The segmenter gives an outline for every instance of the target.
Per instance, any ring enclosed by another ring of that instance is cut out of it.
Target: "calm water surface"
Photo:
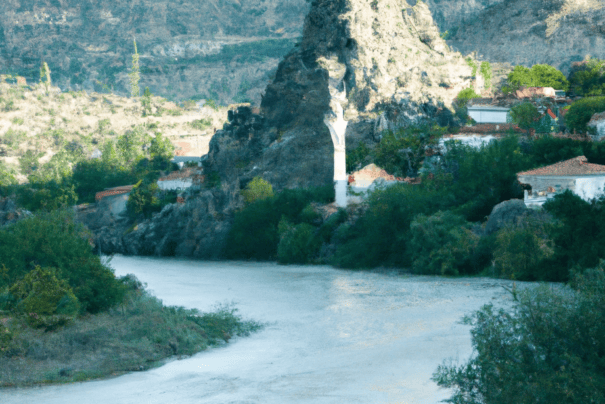
[[[510,286],[510,282],[484,278],[455,279],[348,271],[322,266],[281,266],[270,263],[208,262],[117,256],[110,262],[118,276],[133,272],[163,303],[210,311],[219,303],[234,303],[243,317],[265,323],[264,329],[248,337],[232,339],[229,344],[202,352],[190,358],[171,362],[159,368],[101,381],[22,389],[0,389],[0,403],[97,403],[101,404],[178,403],[231,404],[348,403],[436,404],[450,395],[429,379],[442,360],[453,357],[465,362],[471,354],[470,327],[458,323],[461,317],[487,303],[508,304],[510,298],[502,286]]]

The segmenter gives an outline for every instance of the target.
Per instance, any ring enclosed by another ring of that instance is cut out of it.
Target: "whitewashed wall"
[[[507,123],[507,118],[508,112],[505,110],[500,111],[494,110],[483,110],[468,108],[468,115],[472,118],[478,123]]]
[[[575,193],[585,200],[590,200],[600,196],[605,188],[605,176],[595,176],[597,177],[580,178],[576,179],[575,189]]]
[[[179,189],[183,190],[188,188],[192,186],[192,180],[189,178],[185,179],[178,179],[172,180],[158,181],[158,187],[163,190],[179,190]]]

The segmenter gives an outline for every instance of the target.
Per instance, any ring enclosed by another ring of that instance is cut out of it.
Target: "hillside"
[[[177,148],[177,154],[200,156],[208,152],[208,144],[216,128],[221,128],[227,117],[227,108],[215,110],[209,107],[200,108],[194,103],[189,103],[185,109],[161,97],[151,97],[151,115],[143,117],[140,100],[109,94],[78,92],[61,93],[57,87],[51,87],[49,92],[43,85],[22,86],[0,82],[0,161],[15,172],[22,183],[25,179],[22,171],[26,160],[40,164],[48,162],[54,154],[62,150],[80,150],[87,156],[91,156],[95,149],[101,149],[105,141],[112,139],[137,126],[141,126],[152,135],[158,132],[170,139]]]
[[[260,95],[281,57],[291,49],[300,33],[308,5],[304,0],[220,0],[185,0],[177,2],[166,0],[131,0],[118,2],[111,0],[7,0],[0,3],[0,73],[17,74],[26,77],[29,83],[38,81],[40,63],[45,60],[51,68],[53,81],[63,90],[111,91],[124,95],[129,93],[127,75],[135,37],[141,57],[142,88],[149,86],[152,92],[173,100],[194,98],[204,99],[211,98],[224,104],[247,101],[260,101]]]

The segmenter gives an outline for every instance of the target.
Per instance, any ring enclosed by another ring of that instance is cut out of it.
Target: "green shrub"
[[[94,254],[90,242],[91,236],[83,225],[75,222],[73,213],[69,209],[47,213],[38,213],[34,216],[19,221],[11,226],[0,228],[0,261],[7,269],[6,274],[0,280],[0,290],[23,278],[32,268],[33,263],[42,267],[57,268],[56,275],[58,279],[67,281],[81,305],[81,310],[94,313],[105,310],[120,302],[123,296],[123,289],[111,270],[102,264],[98,255]]]
[[[432,378],[439,386],[455,390],[448,402],[464,404],[491,403],[495,404],[574,403],[605,403],[605,363],[602,356],[605,351],[605,300],[605,274],[602,267],[575,276],[572,284],[574,288],[545,285],[513,293],[516,303],[510,312],[487,305],[472,315],[464,318],[464,323],[473,327],[471,331],[474,354],[468,362],[459,366],[446,362],[437,369]]]
[[[356,170],[361,168],[366,160],[367,157],[371,155],[371,150],[367,147],[365,143],[361,142],[356,148],[349,152],[347,152],[346,159],[346,169],[348,173],[354,172]]]
[[[203,130],[211,126],[212,126],[212,120],[208,118],[204,119],[201,119],[192,121],[187,124],[193,128],[199,130]]]
[[[286,264],[296,264],[294,263],[304,264],[310,262],[317,254],[322,241],[317,238],[315,234],[317,229],[313,226],[307,223],[302,223],[294,226],[283,219],[279,222],[278,229],[280,236],[280,240],[277,249],[277,258],[279,263]]]
[[[126,206],[127,213],[130,217],[135,218],[141,214],[148,218],[155,212],[159,212],[163,208],[159,196],[159,186],[154,182],[140,182],[136,185],[135,185],[130,193]]]
[[[466,122],[468,117],[468,112],[467,107],[468,103],[471,99],[480,98],[481,96],[476,93],[472,87],[469,87],[459,92],[455,99],[453,104],[455,111],[456,116],[463,122]]]
[[[240,192],[247,204],[251,203],[257,200],[268,198],[273,196],[273,189],[270,183],[265,180],[261,177],[256,176],[247,185],[245,189]]]
[[[554,256],[554,242],[550,237],[554,224],[529,216],[524,216],[519,219],[517,224],[502,229],[497,233],[493,264],[497,276],[506,278],[532,281],[539,279],[543,273],[542,269],[549,264],[548,260]]]
[[[479,238],[470,231],[470,225],[460,216],[446,211],[436,213],[430,216],[420,214],[414,218],[410,225],[410,239],[407,247],[412,263],[412,272],[422,274],[453,275],[475,273],[482,269],[473,267],[473,257]]]
[[[532,128],[541,116],[536,107],[532,103],[528,102],[524,102],[511,107],[509,112],[511,120],[520,127],[524,129]]]
[[[59,279],[55,276],[56,270],[38,267],[26,274],[24,278],[16,282],[10,287],[9,292],[15,300],[14,310],[19,313],[24,314],[29,324],[36,328],[52,329],[70,322],[79,311],[79,303],[71,288],[65,280]]]
[[[576,131],[580,133],[583,133],[587,131],[587,125],[591,118],[595,113],[599,113],[605,111],[605,97],[592,97],[590,98],[585,98],[574,102],[569,109],[565,116],[565,124],[570,131]]]

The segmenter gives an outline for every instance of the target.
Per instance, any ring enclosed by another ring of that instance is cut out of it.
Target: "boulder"
[[[516,224],[518,218],[524,215],[528,210],[523,200],[517,199],[510,199],[512,200],[505,201],[498,204],[494,207],[488,219],[485,229],[487,235],[494,233],[506,226]]]

